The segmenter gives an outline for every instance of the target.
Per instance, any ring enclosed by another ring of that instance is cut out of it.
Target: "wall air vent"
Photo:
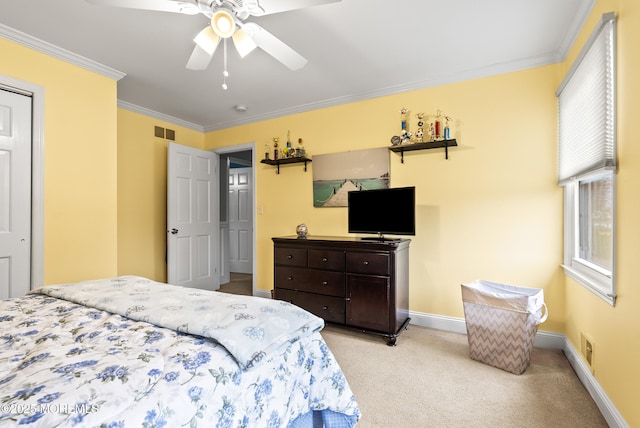
[[[158,126],[154,126],[154,136],[160,138],[166,139],[170,141],[174,141],[175,143],[175,130],[167,129]]]

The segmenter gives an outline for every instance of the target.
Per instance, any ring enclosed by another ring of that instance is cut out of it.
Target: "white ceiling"
[[[79,55],[126,74],[118,83],[118,98],[121,105],[147,112],[199,130],[208,131],[333,105],[562,61],[595,2],[590,0],[351,0],[247,19],[259,24],[308,59],[308,64],[301,70],[291,71],[259,49],[240,60],[233,45],[229,44],[227,91],[222,90],[223,52],[219,48],[206,71],[186,70],[185,65],[193,48],[192,38],[208,23],[203,15],[192,16],[160,12],[95,6],[80,0],[0,0],[0,36],[32,46],[41,47],[39,40],[46,42],[47,52],[64,57]],[[241,114],[233,108],[244,104],[248,110]],[[4,62],[12,59],[0,56]]]

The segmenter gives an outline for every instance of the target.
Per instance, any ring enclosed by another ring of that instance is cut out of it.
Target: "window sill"
[[[568,265],[562,264],[565,274],[606,302],[615,307],[616,294],[611,292],[612,289],[611,284],[612,279],[610,278],[599,280],[586,275],[578,269]]]

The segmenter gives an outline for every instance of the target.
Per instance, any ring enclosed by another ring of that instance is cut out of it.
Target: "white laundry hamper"
[[[538,326],[547,319],[548,313],[544,300],[543,290],[482,281],[461,284],[470,358],[515,374],[522,374],[530,364],[530,358]]]

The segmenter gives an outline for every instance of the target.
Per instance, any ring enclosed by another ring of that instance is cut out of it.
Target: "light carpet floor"
[[[230,281],[225,284],[221,284],[218,291],[232,294],[251,295],[252,293],[252,274],[233,273],[233,271],[230,275]]]
[[[430,329],[412,325],[399,336],[396,347],[389,347],[382,338],[328,324],[322,334],[344,372],[363,414],[357,428],[381,427],[406,428],[431,427],[554,427],[608,427],[607,423],[560,350],[533,348],[530,367],[521,375],[515,375],[470,359],[466,335]]]
[[[521,375],[515,375],[470,359],[466,335],[425,328],[411,325],[399,336],[396,347],[389,347],[381,337],[328,324],[321,333],[344,372],[361,410],[362,417],[356,428],[483,428],[487,427],[524,428],[595,428],[608,426],[592,399],[577,377],[561,350],[534,348],[531,356],[531,366]],[[221,286],[220,291],[237,294],[252,294],[251,275],[232,273],[230,282]]]

